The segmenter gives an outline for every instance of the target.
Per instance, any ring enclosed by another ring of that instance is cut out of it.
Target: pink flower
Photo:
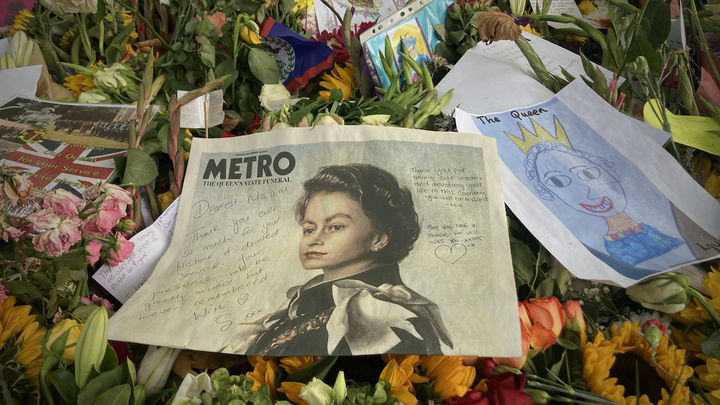
[[[655,319],[650,319],[641,325],[641,330],[644,334],[648,328],[653,327],[657,327],[663,336],[667,333],[667,329],[659,320]]]
[[[110,199],[105,199],[100,205],[97,211],[93,214],[86,218],[83,224],[83,231],[92,235],[103,236],[109,233],[126,214],[124,207],[121,209],[120,204],[118,204],[118,200]]]
[[[72,193],[63,189],[59,189],[44,198],[42,208],[51,208],[56,214],[60,215],[77,216],[78,210],[82,203],[82,199],[76,196]]]
[[[101,183],[97,183],[90,187],[85,189],[82,194],[84,198],[88,199],[93,201],[99,197],[101,193],[101,188],[100,190]]]
[[[83,221],[77,217],[71,218],[67,218],[60,220],[60,217],[55,216],[56,220],[52,221],[53,227],[45,227],[39,229],[47,229],[43,232],[38,234],[33,237],[33,243],[37,251],[44,252],[49,256],[59,256],[68,251],[70,247],[81,239],[81,233],[78,227]]]
[[[2,239],[7,242],[8,242],[10,238],[17,242],[21,237],[23,235],[23,231],[14,227],[10,225],[8,225],[3,229],[2,234]]]
[[[36,272],[42,269],[43,267],[43,262],[41,259],[33,257],[27,257],[25,261],[25,269],[30,272]]]
[[[0,303],[4,302],[9,298],[7,294],[9,292],[0,282]]]
[[[97,240],[93,240],[84,248],[88,254],[85,259],[87,264],[93,265],[99,260],[100,256],[100,252],[102,248],[102,244]]]
[[[46,208],[38,211],[34,212],[25,218],[36,228],[40,230],[46,230],[50,229],[57,228],[62,221],[62,218],[51,209]]]
[[[108,263],[113,266],[117,266],[131,255],[134,248],[134,243],[127,240],[124,236],[120,236],[117,240],[117,243],[112,248],[108,250]]]
[[[53,321],[52,319],[53,324],[57,324],[60,320],[62,316],[63,312],[61,308],[59,306],[56,312],[53,317]]]
[[[92,299],[85,298],[87,297],[83,297],[79,300],[83,303],[87,305],[93,305],[94,302],[100,302],[105,309],[112,311],[114,308],[114,304],[111,303],[106,299],[101,298],[94,294],[93,294],[91,298]]]
[[[127,205],[132,204],[132,199],[130,193],[126,190],[113,184],[107,183],[99,183],[88,188],[83,192],[83,196],[88,199],[95,201],[104,194],[105,194],[104,202],[108,200],[114,200],[121,211],[126,211]]]
[[[12,205],[24,204],[33,186],[32,182],[24,178],[18,174],[14,174],[11,179],[5,181],[2,190],[4,194],[10,201]]]

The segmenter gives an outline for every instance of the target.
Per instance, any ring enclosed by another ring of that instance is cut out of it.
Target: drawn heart
[[[466,254],[467,250],[466,246],[459,243],[455,243],[452,247],[445,245],[438,246],[435,250],[436,257],[448,263],[453,264],[456,262]]]

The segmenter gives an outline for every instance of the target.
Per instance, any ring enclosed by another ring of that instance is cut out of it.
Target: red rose
[[[442,401],[443,405],[492,405],[490,400],[485,393],[478,389],[474,389],[476,390],[468,391],[464,396],[460,397],[456,396],[451,398],[447,398]]]
[[[532,397],[522,391],[526,378],[524,374],[517,375],[511,372],[506,372],[498,375],[494,378],[487,381],[487,386],[488,390],[486,394],[490,399],[492,405],[533,405]]]

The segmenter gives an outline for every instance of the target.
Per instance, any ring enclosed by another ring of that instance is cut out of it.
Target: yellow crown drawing
[[[550,142],[564,145],[571,149],[572,147],[565,131],[558,119],[554,116],[554,121],[556,132],[555,138],[538,123],[531,119],[530,120],[535,130],[535,134],[526,129],[522,124],[518,123],[518,125],[521,130],[523,137],[523,139],[517,137],[507,132],[504,133],[527,155],[529,149],[536,144],[540,142]]]

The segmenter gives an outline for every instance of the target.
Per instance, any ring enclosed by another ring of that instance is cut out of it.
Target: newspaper
[[[384,353],[470,355],[513,357],[521,354],[517,304],[495,140],[475,135],[451,133],[445,134],[396,128],[361,126],[326,126],[313,128],[293,128],[243,137],[194,141],[172,242],[149,279],[110,320],[109,339],[198,350],[257,355],[356,355]]]

